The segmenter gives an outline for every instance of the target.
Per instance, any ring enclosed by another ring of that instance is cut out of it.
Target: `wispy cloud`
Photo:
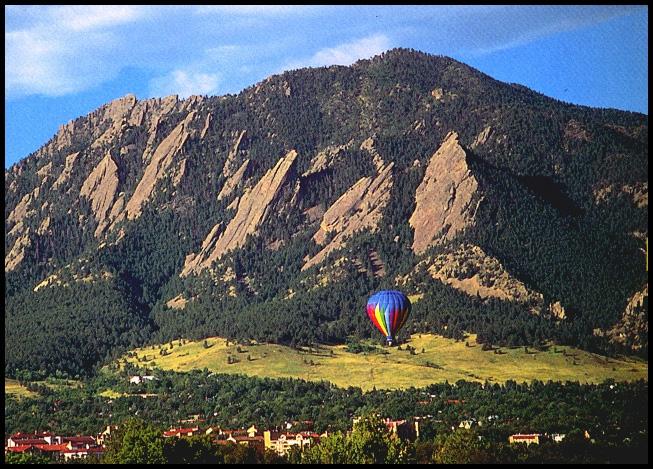
[[[134,22],[142,18],[150,11],[142,7],[123,6],[119,7],[79,6],[34,6],[16,7],[5,11],[11,19],[5,35],[5,92],[8,97],[36,94],[58,96],[84,90],[113,77],[120,69],[120,63],[111,59],[119,45],[125,42],[110,28]],[[20,26],[11,28],[15,24]]]
[[[294,15],[298,14],[313,13],[319,11],[320,7],[313,6],[291,5],[207,5],[196,7],[196,12],[200,14],[212,14],[216,13],[223,14],[252,16],[250,15],[261,16],[283,16],[291,14]]]
[[[195,72],[177,69],[164,76],[153,79],[150,83],[150,96],[166,96],[176,94],[183,98],[194,95],[216,94],[220,80],[219,75],[215,73],[209,73]]]
[[[335,65],[350,65],[358,60],[371,57],[379,54],[392,47],[392,42],[385,34],[376,34],[332,47],[320,49],[310,57],[305,59],[300,59],[286,64],[282,70],[294,69],[304,67],[315,67]]]
[[[349,65],[360,59],[368,58],[396,46],[410,47],[438,54],[472,56],[518,46],[556,33],[586,26],[632,11],[625,7],[575,7],[407,6],[397,7],[271,5],[151,6],[10,6],[5,8],[5,94],[8,99],[35,94],[58,96],[89,90],[113,79],[125,68],[134,67],[148,77],[157,76],[150,84],[150,89],[169,90],[178,93],[217,92],[219,86],[232,92],[272,73],[309,66]]]
[[[122,5],[118,6],[68,6],[50,10],[50,17],[57,23],[74,31],[85,31],[118,25],[133,22],[144,17],[148,10],[143,7]]]

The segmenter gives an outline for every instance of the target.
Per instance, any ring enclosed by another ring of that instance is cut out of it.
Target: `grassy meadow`
[[[5,395],[11,395],[18,398],[32,398],[37,396],[37,394],[29,390],[24,386],[20,384],[17,380],[5,378]]]
[[[315,381],[327,380],[341,387],[356,386],[364,390],[379,389],[398,389],[423,386],[436,382],[464,380],[497,382],[538,380],[599,382],[611,377],[620,382],[648,378],[648,365],[646,361],[633,358],[610,358],[564,346],[552,346],[545,350],[530,348],[502,348],[495,351],[483,351],[472,334],[464,343],[433,335],[424,334],[411,337],[401,348],[375,346],[374,351],[362,353],[349,353],[344,345],[295,349],[275,344],[238,345],[221,338],[211,338],[199,341],[174,341],[172,348],[167,344],[136,349],[122,359],[144,367],[180,371],[206,368],[215,372],[274,378],[298,378]],[[414,348],[414,354],[405,348],[407,344]],[[159,354],[165,348],[166,355]]]

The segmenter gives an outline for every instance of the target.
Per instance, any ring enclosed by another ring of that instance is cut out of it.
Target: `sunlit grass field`
[[[204,345],[204,341],[174,341],[172,350],[167,344],[133,350],[136,356],[122,359],[144,367],[180,371],[206,368],[214,372],[273,378],[298,378],[315,381],[327,380],[341,387],[356,386],[364,390],[379,389],[398,389],[423,386],[436,382],[465,380],[503,383],[507,380],[524,381],[538,380],[599,382],[611,377],[620,382],[648,378],[648,365],[646,361],[632,358],[608,358],[569,347],[553,346],[541,351],[531,348],[502,348],[497,351],[482,351],[473,334],[466,341],[460,342],[433,335],[422,334],[411,337],[401,348],[375,346],[375,351],[357,354],[346,351],[346,346],[325,346],[297,349],[274,344],[237,345],[220,338],[207,338],[208,349]],[[416,349],[414,354],[405,349],[407,344]],[[160,355],[161,348],[166,350],[167,356]]]
[[[83,385],[81,381],[70,379],[66,379],[48,378],[47,380],[35,381],[34,384],[43,385],[55,390],[70,389],[81,387]],[[20,398],[25,397],[30,398],[37,397],[38,393],[30,391],[24,386],[23,386],[16,380],[5,378],[5,394],[10,395]]]
[[[11,395],[18,398],[30,398],[35,397],[38,395],[33,392],[28,390],[25,386],[23,386],[16,380],[5,378],[5,395]]]

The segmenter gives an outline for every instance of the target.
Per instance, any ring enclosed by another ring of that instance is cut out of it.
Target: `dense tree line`
[[[373,412],[394,419],[421,417],[420,434],[431,437],[473,417],[484,424],[478,430],[488,438],[506,442],[511,433],[566,433],[575,430],[586,431],[597,441],[620,443],[626,438],[632,438],[647,428],[648,384],[643,381],[629,383],[609,381],[599,384],[560,383],[535,381],[530,384],[508,381],[504,385],[461,381],[395,391],[377,390],[363,393],[359,388],[340,388],[328,383],[316,383],[295,379],[264,379],[197,371],[186,373],[155,371],[156,380],[135,385],[128,382],[130,374],[139,372],[129,365],[119,373],[104,373],[84,382],[81,388],[53,389],[45,385],[29,385],[39,397],[16,399],[8,395],[5,412],[5,432],[49,430],[65,433],[91,433],[136,414],[139,418],[165,426],[174,425],[191,415],[199,414],[210,425],[220,425],[224,428],[245,428],[253,424],[268,428],[284,425],[286,421],[313,420],[316,432],[348,430],[354,416]],[[110,388],[117,397],[100,397],[100,393]],[[150,398],[139,397],[144,393],[157,395]]]
[[[163,440],[161,432],[193,414],[200,414],[204,425],[219,425],[225,428],[246,428],[254,423],[259,428],[281,427],[288,421],[314,420],[315,431],[330,433],[321,446],[290,460],[297,462],[604,462],[646,461],[648,434],[648,385],[645,381],[617,383],[609,380],[600,384],[559,383],[534,381],[530,384],[508,381],[504,385],[461,381],[395,391],[377,390],[364,393],[358,388],[341,389],[326,383],[314,383],[291,379],[274,380],[215,374],[204,371],[185,373],[154,371],[158,379],[136,385],[128,383],[128,375],[139,371],[129,366],[119,373],[104,373],[84,382],[82,388],[54,390],[44,385],[30,385],[38,397],[17,399],[8,396],[5,408],[5,434],[47,429],[62,434],[93,434],[110,424],[124,424],[110,444],[107,459],[116,462],[144,462],[144,458],[159,458],[158,462],[185,461],[227,462],[242,458],[261,463],[260,456],[248,453],[230,453],[229,448],[217,451],[203,439],[187,440]],[[379,417],[398,419],[420,417],[420,437],[414,445],[394,440],[384,430]],[[544,443],[527,448],[508,445],[508,436],[515,433],[562,433],[567,435],[562,444]],[[482,425],[474,425],[471,431],[457,430],[460,421],[474,419]],[[351,429],[353,416],[367,416],[351,435],[344,433]],[[112,388],[118,397],[99,397],[99,392]],[[139,393],[157,394],[143,399]],[[139,421],[127,422],[135,416]]]

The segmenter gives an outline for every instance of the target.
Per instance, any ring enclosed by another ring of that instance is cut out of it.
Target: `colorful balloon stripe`
[[[369,299],[366,307],[368,316],[372,322],[386,337],[389,343],[391,343],[399,330],[403,327],[410,313],[411,305],[405,294],[395,290],[385,290],[373,294]]]

